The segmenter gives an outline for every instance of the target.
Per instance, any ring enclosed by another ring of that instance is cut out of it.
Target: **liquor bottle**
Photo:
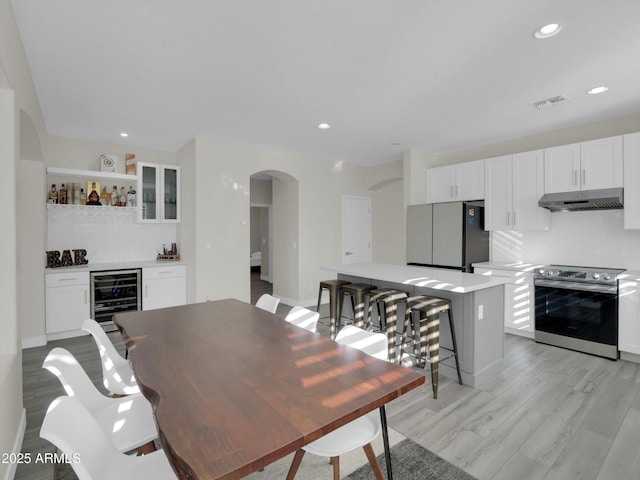
[[[87,198],[87,204],[90,205],[100,205],[100,197],[96,190],[97,188],[96,182],[92,182],[91,189],[91,190]]]
[[[48,203],[53,204],[57,204],[58,202],[58,193],[56,189],[56,184],[52,184],[51,189],[49,192],[48,197]]]
[[[68,202],[67,190],[64,183],[63,185],[62,183],[59,193],[59,204],[67,204]]]
[[[109,194],[107,193],[106,186],[104,186],[101,192],[100,197],[100,202],[102,206],[106,206],[109,205],[110,202],[108,196]]]
[[[123,186],[121,189],[119,200],[119,206],[124,207],[128,206],[127,205],[127,199],[125,191]]]
[[[118,206],[119,204],[119,197],[116,184],[115,186],[114,184],[113,187],[111,194],[111,206]]]
[[[80,188],[80,192],[79,197],[80,201],[79,202],[80,205],[86,205],[87,201],[87,198],[86,193],[85,193],[83,188]]]

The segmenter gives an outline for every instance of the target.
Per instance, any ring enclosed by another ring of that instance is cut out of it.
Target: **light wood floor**
[[[617,362],[540,344],[524,338],[505,335],[505,367],[501,374],[479,388],[473,389],[441,377],[438,400],[433,400],[429,379],[426,385],[397,399],[387,407],[390,426],[481,480],[595,479],[600,480],[640,479],[640,365],[623,361]],[[64,393],[57,380],[40,366],[44,357],[53,346],[63,346],[74,354],[101,390],[99,357],[91,337],[78,337],[23,351],[24,403],[27,410],[27,427],[23,451],[35,456],[39,452],[53,451],[53,447],[37,435],[47,406],[52,399]],[[45,464],[18,466],[16,479],[49,480],[53,479],[53,466]],[[109,335],[120,350],[125,350],[117,333]],[[283,318],[290,308],[281,304],[277,313]],[[319,328],[321,334],[327,335],[329,329],[322,323]],[[320,313],[326,314],[324,305]]]

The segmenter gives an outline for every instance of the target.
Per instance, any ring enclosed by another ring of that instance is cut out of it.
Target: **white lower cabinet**
[[[505,289],[504,306],[505,332],[529,338],[534,338],[534,326],[535,304],[533,277],[533,273],[510,270],[504,270],[492,268],[480,268],[476,267],[473,274],[497,276],[509,278],[509,283],[505,283]]]
[[[182,265],[169,265],[157,267],[142,268],[142,310],[150,310],[186,304],[186,266]]]
[[[45,276],[46,290],[46,331],[47,335],[73,331],[78,335],[82,324],[90,315],[90,286],[89,271],[85,272],[59,273],[50,273]]]

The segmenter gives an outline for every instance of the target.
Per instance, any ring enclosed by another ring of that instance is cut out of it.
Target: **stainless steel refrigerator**
[[[469,273],[473,272],[471,264],[489,260],[489,232],[484,230],[484,206],[482,202],[450,202],[446,203],[415,205],[408,206],[407,217],[407,264],[412,265],[457,269]]]

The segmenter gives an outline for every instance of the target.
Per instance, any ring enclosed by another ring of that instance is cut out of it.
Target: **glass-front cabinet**
[[[155,222],[180,223],[180,167],[175,166],[138,162],[137,167],[138,189],[138,222]]]

